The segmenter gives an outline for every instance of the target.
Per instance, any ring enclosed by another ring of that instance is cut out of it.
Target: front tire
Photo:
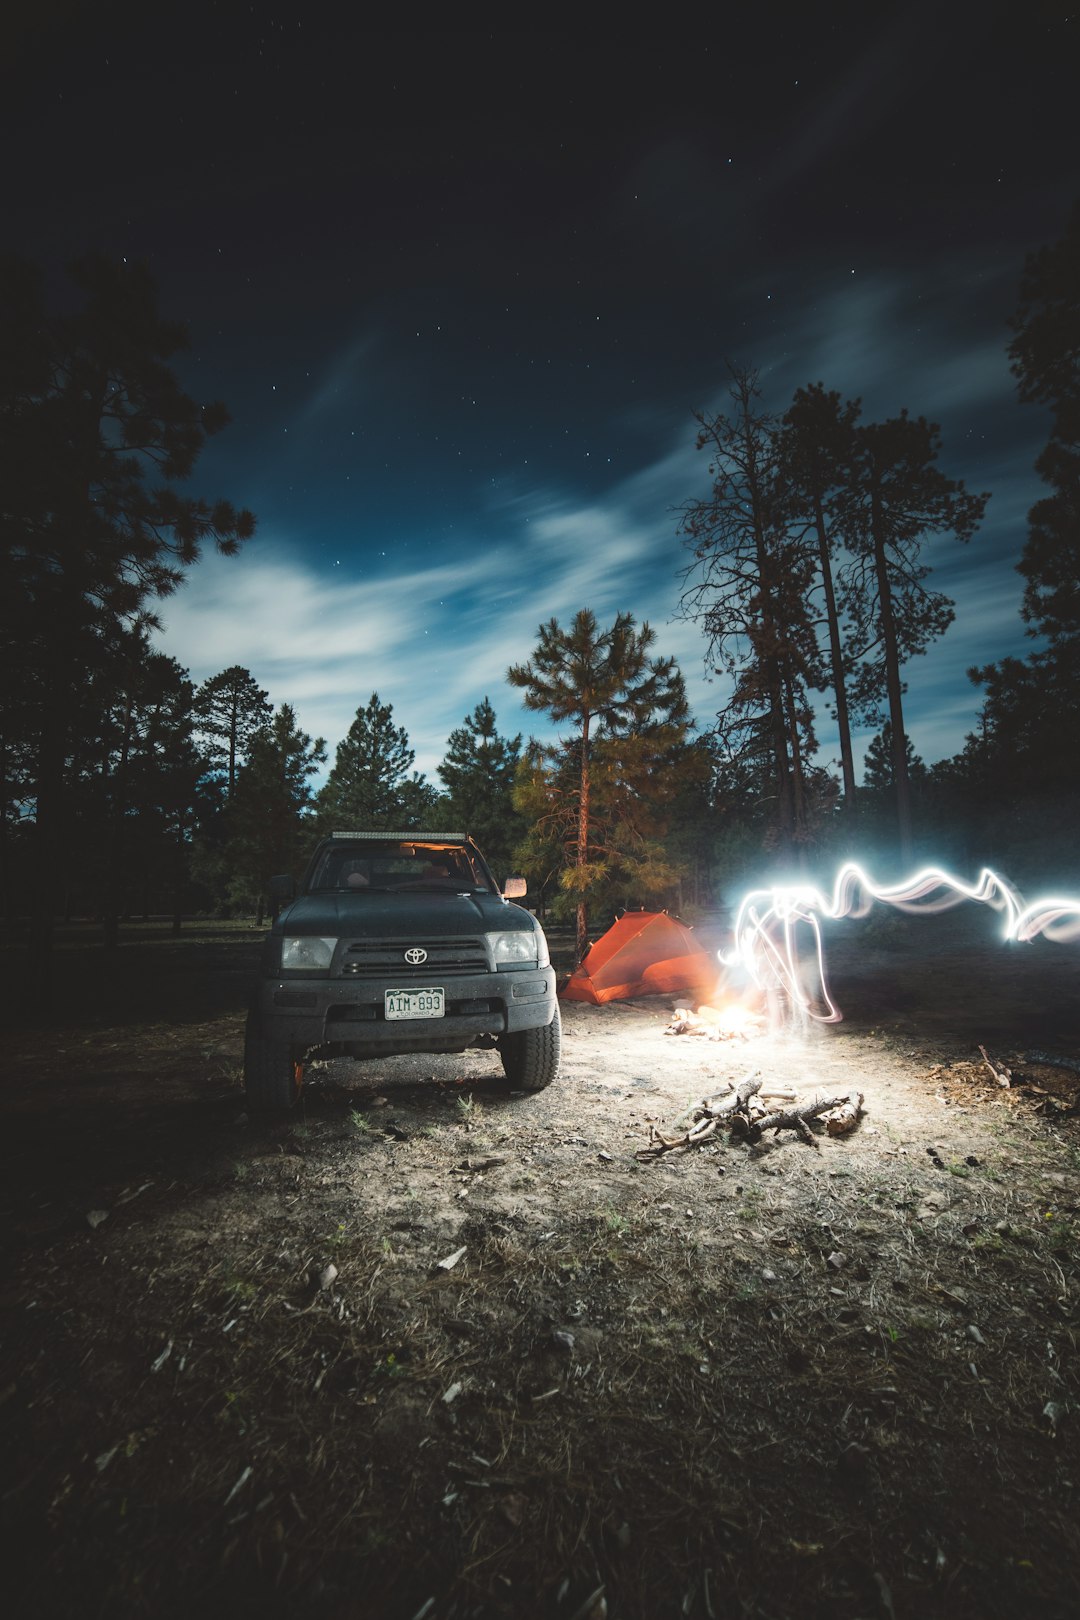
[[[552,1020],[548,1025],[505,1034],[500,1037],[499,1046],[504,1073],[512,1088],[532,1092],[544,1089],[558,1076],[561,1048],[561,1016],[557,1002]]]
[[[289,1044],[264,1037],[249,1017],[245,1038],[244,1063],[244,1082],[248,1109],[254,1114],[286,1114],[294,1107],[299,1097],[303,1078],[303,1065]]]

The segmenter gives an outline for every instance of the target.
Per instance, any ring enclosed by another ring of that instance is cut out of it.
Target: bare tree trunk
[[[175,936],[181,935],[182,927],[182,918],[184,875],[185,866],[184,859],[184,820],[178,809],[177,816],[176,841],[174,852],[175,861],[172,887],[173,911],[171,933]]]
[[[795,813],[784,709],[784,699],[782,685],[775,671],[775,655],[769,654],[772,666],[769,677],[770,726],[777,783],[778,824],[781,851],[790,852],[794,839]]]
[[[790,676],[786,673],[784,683],[785,691],[788,738],[790,743],[793,825],[793,837],[798,846],[803,847],[806,827],[805,781],[798,732],[798,719],[794,688]]]
[[[119,944],[119,915],[120,875],[123,857],[123,819],[126,807],[127,769],[131,743],[134,707],[130,678],[125,696],[124,727],[120,754],[114,778],[114,791],[110,812],[106,869],[106,888],[103,917],[103,944],[106,949],[116,949]]]
[[[767,674],[767,686],[769,697],[769,723],[776,777],[778,824],[781,851],[790,853],[794,841],[795,811],[788,742],[783,683],[777,657],[778,634],[777,630],[778,616],[774,610],[770,577],[771,567],[760,517],[755,513],[756,553],[761,582],[763,659]]]
[[[880,508],[876,491],[871,501],[871,526],[878,591],[880,623],[885,657],[886,679],[892,735],[892,755],[898,826],[899,853],[905,866],[910,865],[913,849],[911,802],[906,753],[907,740],[904,725],[898,651]]]
[[[60,856],[64,766],[66,751],[66,662],[60,659],[53,672],[53,684],[44,707],[35,790],[35,825],[31,911],[28,950],[29,977],[28,1002],[32,1016],[47,1024],[52,1014],[52,982],[54,931],[55,878]]]
[[[577,862],[579,879],[583,878],[587,862],[588,846],[590,784],[589,752],[590,730],[590,718],[587,712],[583,718],[581,738],[581,766],[579,804]],[[585,954],[588,927],[587,918],[587,907],[583,892],[580,888],[576,915],[575,968],[579,965]]]
[[[821,575],[826,605],[833,693],[835,698],[844,791],[844,811],[849,820],[854,817],[856,806],[856,789],[849,715],[846,692],[842,643],[831,562],[828,534],[820,493],[815,489],[813,496],[815,526],[818,540]]]
[[[228,796],[231,803],[235,789],[236,769],[237,740],[239,716],[239,693],[234,693],[233,702],[230,714],[228,749]]]

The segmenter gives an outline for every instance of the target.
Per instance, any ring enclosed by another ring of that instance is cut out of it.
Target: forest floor
[[[261,1126],[244,1112],[239,1062],[254,931],[132,929],[110,958],[72,931],[61,947],[62,1023],[48,1032],[9,1029],[5,1131],[2,1428],[5,1583],[15,1615],[95,1617],[251,1615],[402,1620],[783,1617],[787,1620],[984,1620],[1075,1616],[1080,1547],[1080,1073],[1046,1060],[1080,1055],[1080,946],[997,944],[986,918],[843,923],[831,932],[832,986],[846,1016],[838,1026],[735,1043],[666,1033],[674,998],[566,1008],[563,1075],[539,1096],[509,1096],[494,1052],[328,1066],[311,1074],[295,1119]],[[806,1144],[790,1131],[752,1145],[723,1136],[652,1160],[637,1156],[693,1103],[753,1070],[804,1095],[859,1087],[866,1109],[855,1132]],[[984,1066],[978,1044],[1014,1071],[1008,1090]]]

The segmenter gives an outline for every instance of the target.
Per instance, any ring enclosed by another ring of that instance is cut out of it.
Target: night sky
[[[432,775],[450,730],[488,694],[504,733],[537,730],[503,675],[532,649],[539,621],[590,606],[604,622],[623,609],[654,624],[658,651],[679,656],[699,725],[708,726],[725,690],[705,680],[699,631],[674,617],[685,563],[674,507],[708,488],[692,413],[723,405],[726,359],[759,368],[767,405],[782,413],[796,387],[815,381],[863,399],[866,420],[909,409],[943,424],[945,471],[993,497],[972,546],[931,544],[932,585],[957,598],[957,622],[930,655],[907,666],[909,733],[927,763],[959,751],[981,701],[965,667],[1029,649],[1019,616],[1018,560],[1048,421],[1017,401],[1005,351],[1025,253],[1060,236],[1080,184],[1080,15],[1064,4],[764,6],[709,33],[371,32],[351,6],[46,4],[3,28],[4,243],[55,274],[87,248],[151,264],[166,313],[189,323],[193,343],[176,368],[197,399],[223,398],[235,419],[199,462],[197,487],[255,510],[259,533],[235,560],[208,557],[164,608],[163,645],[199,680],[237,662],[333,747],[376,689]],[[836,753],[824,723],[822,760]]]

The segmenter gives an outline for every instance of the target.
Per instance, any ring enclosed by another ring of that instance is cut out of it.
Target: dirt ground
[[[109,960],[74,935],[64,943],[62,1022],[50,1032],[8,1031],[2,1404],[6,1578],[17,1615],[385,1617],[389,1620],[698,1616],[892,1620],[1075,1616],[1080,1565],[1080,1112],[1080,946],[1002,947],[983,918],[839,924],[829,944],[842,1025],[734,1043],[666,1033],[674,998],[566,1008],[562,1077],[538,1097],[509,1096],[494,1052],[326,1066],[310,1075],[295,1119],[268,1127],[247,1118],[240,1085],[242,1009],[254,935],[195,929],[179,941],[136,929]],[[651,1160],[639,1155],[692,1104],[756,1070],[771,1088],[864,1092],[865,1114],[852,1135],[710,1141]],[[1007,1090],[984,1067],[978,1043],[1014,1072]]]

